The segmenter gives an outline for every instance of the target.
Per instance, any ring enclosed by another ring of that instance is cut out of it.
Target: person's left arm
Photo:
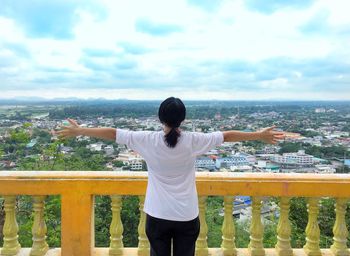
[[[285,134],[284,133],[279,131],[275,131],[275,126],[271,126],[273,127],[264,128],[263,130],[256,132],[246,132],[231,130],[233,131],[224,131],[223,134],[224,138],[224,142],[234,142],[245,141],[258,140],[267,143],[271,144],[275,144],[279,142],[281,140],[285,138]]]

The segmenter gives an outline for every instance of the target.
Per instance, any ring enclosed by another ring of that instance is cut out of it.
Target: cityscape
[[[285,131],[286,139],[275,145],[264,144],[258,141],[225,143],[215,149],[197,157],[195,164],[197,172],[313,173],[328,174],[350,172],[350,162],[349,158],[350,140],[349,131],[350,106],[349,102],[230,102],[211,101],[203,102],[189,101],[187,105],[188,117],[181,126],[182,131],[199,132],[209,132],[230,130],[255,131],[268,126],[275,125],[277,130]],[[147,171],[147,166],[142,156],[123,145],[83,136],[65,141],[60,141],[53,132],[68,124],[66,118],[75,118],[82,127],[114,127],[123,129],[158,131],[163,128],[156,115],[159,101],[108,101],[98,100],[94,101],[46,103],[42,102],[22,104],[15,102],[1,106],[0,134],[1,152],[0,167],[4,170],[34,170],[38,169],[61,170],[84,169],[133,172]],[[244,222],[251,217],[251,198],[243,195],[235,198],[233,216]],[[278,208],[274,202],[267,200],[262,211],[263,216],[278,215]],[[77,156],[88,165],[73,165],[69,162],[77,162]],[[88,159],[97,159],[98,164],[89,163]],[[54,144],[53,153],[47,153]],[[49,164],[43,166],[46,160]]]
[[[204,118],[187,118],[180,128],[185,131],[203,132],[223,131],[233,129],[244,131],[255,131],[270,125],[276,125],[276,129],[285,132],[286,136],[284,141],[276,145],[268,145],[257,142],[247,142],[225,143],[196,159],[196,171],[266,172],[283,173],[293,172],[310,173],[326,173],[347,172],[350,165],[348,157],[350,145],[348,103],[325,103],[319,103],[322,107],[312,106],[316,103],[303,103],[303,107],[289,114],[288,109],[293,109],[293,104],[283,103],[282,108],[278,112],[279,103],[268,104],[263,102],[258,105],[246,103],[246,106],[234,106],[233,102],[228,103],[230,107],[223,108],[220,102],[213,104],[209,102],[208,104],[189,105],[189,111],[199,109],[205,109],[212,104],[211,111],[213,116],[208,116]],[[1,168],[11,170],[17,170],[22,159],[15,155],[16,150],[8,145],[11,135],[11,131],[29,125],[25,129],[31,136],[29,142],[25,146],[25,152],[21,157],[30,158],[43,157],[34,149],[46,147],[50,143],[59,139],[52,133],[68,122],[63,118],[55,118],[59,109],[65,109],[64,105],[53,107],[49,105],[49,111],[45,113],[47,106],[38,105],[1,105],[0,140],[2,144]],[[105,157],[105,170],[124,171],[143,171],[147,170],[144,160],[139,154],[128,149],[123,145],[118,145],[85,137],[77,137],[77,145]],[[144,113],[138,116],[132,113],[133,108],[132,101],[126,104],[129,108],[130,114],[123,117],[113,117],[113,114],[99,115],[98,111],[91,113],[91,117],[84,115],[65,118],[76,118],[81,125],[87,127],[115,127],[132,130],[145,130],[156,131],[161,130],[162,126],[155,113],[148,115]],[[59,147],[59,151],[67,157],[75,153],[77,147],[72,147],[62,142]],[[38,131],[51,135],[50,139],[43,143]],[[150,103],[149,108],[156,109],[156,103]],[[228,109],[233,109],[232,113],[228,113]],[[37,135],[33,136],[35,130]]]

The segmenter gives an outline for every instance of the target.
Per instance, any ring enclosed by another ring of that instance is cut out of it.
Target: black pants
[[[200,229],[200,224],[199,217],[189,221],[174,221],[156,218],[146,214],[146,234],[150,242],[151,250],[151,256],[171,256],[171,239],[173,239],[173,256],[195,256],[195,243],[198,237]]]

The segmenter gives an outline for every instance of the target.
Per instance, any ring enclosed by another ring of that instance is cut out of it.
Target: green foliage
[[[328,248],[332,245],[333,241],[333,234],[332,230],[335,222],[335,213],[334,208],[335,200],[332,198],[324,198],[320,200],[319,224],[321,236],[320,239],[320,247],[323,248]]]
[[[95,196],[95,246],[98,247],[109,247],[109,227],[112,220],[111,205],[111,200],[109,196]]]
[[[312,137],[318,136],[322,135],[318,132],[310,130],[306,130],[302,129],[300,130],[299,131],[299,132],[302,136],[307,137]]]
[[[0,231],[3,230],[4,220],[5,220],[4,203],[4,199],[0,197]],[[0,248],[2,247],[3,243],[3,234],[4,233],[0,232]]]
[[[250,222],[248,221],[239,221],[241,222],[235,221],[236,236],[235,237],[236,247],[239,248],[247,248],[250,240],[249,239],[250,234],[249,232]]]
[[[138,243],[138,228],[140,215],[139,208],[139,200],[137,196],[123,196],[123,204],[121,213],[121,217],[124,228],[123,238],[124,246],[127,247],[137,247]]]
[[[38,142],[38,144],[46,144],[51,142],[51,134],[45,130],[40,129],[36,128],[34,128],[32,134],[32,138],[36,138]]]
[[[27,129],[33,126],[33,124],[28,122],[26,122],[23,124],[23,128],[26,129]]]
[[[139,201],[137,196],[123,196],[122,200],[122,204],[121,217],[123,225],[124,230],[123,235],[123,242],[125,247],[137,247],[138,243],[138,226],[140,214],[139,211]],[[110,238],[110,234],[109,230],[112,219],[111,204],[111,200],[109,196],[96,196],[95,199],[95,247],[109,247]]]
[[[48,196],[45,201],[45,207],[44,212],[45,220],[47,227],[47,242],[50,247],[60,247],[61,235],[61,213],[60,196]],[[19,196],[17,202],[17,215],[16,215],[19,227],[19,241],[22,247],[31,247],[32,243],[32,228],[34,217],[32,206],[32,200],[33,200],[31,196]]]
[[[208,233],[208,246],[211,247],[220,247],[222,240],[222,234],[221,230],[223,221],[223,216],[220,216],[220,210],[222,210],[223,204],[223,198],[221,197],[213,196],[209,196],[207,200],[206,222],[207,222],[209,232]]]
[[[312,147],[307,148],[305,152],[308,154],[310,154],[320,158],[343,158],[348,152],[347,148],[344,146],[341,145],[337,146],[333,145],[329,147],[310,146]]]
[[[253,148],[258,150],[261,149],[265,146],[266,146],[266,144],[260,141],[244,141],[242,144],[244,145],[242,146],[255,147]]]
[[[61,241],[61,203],[60,196],[54,195],[56,196],[48,196],[45,201],[45,213],[44,213],[46,225],[47,225],[47,241],[50,247],[60,247]]]
[[[5,154],[5,153],[2,147],[0,145],[0,160]]]
[[[19,241],[22,247],[31,247],[32,243],[32,233],[33,219],[32,202],[32,198],[29,196],[19,196],[17,200],[17,214],[16,216],[19,227]]]
[[[277,242],[277,228],[278,220],[273,216],[275,215],[271,214],[264,224],[264,231],[263,242],[264,248],[274,248]]]
[[[302,145],[301,144],[301,143],[284,142],[279,145],[281,147],[279,151],[279,154],[294,152],[298,152],[296,151],[303,149]]]
[[[337,168],[336,171],[338,173],[350,173],[350,167],[345,165],[342,166]]]
[[[30,136],[26,130],[22,129],[14,129],[10,131],[10,139],[11,143],[15,144],[19,144],[19,145],[23,144],[27,144],[30,140]]]
[[[303,198],[292,198],[290,202],[290,213],[289,217],[291,222],[292,230],[291,239],[291,243],[293,248],[301,248],[305,243],[305,231],[308,219],[308,215],[306,205],[306,200]]]
[[[116,167],[120,167],[124,166],[124,165],[123,161],[115,160],[117,161],[113,161],[113,166]]]

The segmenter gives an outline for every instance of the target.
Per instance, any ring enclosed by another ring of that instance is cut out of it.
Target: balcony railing
[[[347,244],[348,231],[346,226],[345,215],[347,200],[350,196],[350,176],[345,174],[341,175],[294,174],[238,173],[197,173],[196,178],[199,201],[201,228],[196,244],[196,255],[251,255],[255,256],[270,255],[288,256],[293,255],[333,255],[342,256],[349,255]],[[84,172],[28,171],[24,172],[10,171],[1,171],[0,176],[0,195],[4,197],[5,220],[3,231],[4,243],[0,255],[30,255],[34,256],[45,255],[81,256],[100,255],[149,255],[149,245],[145,232],[145,215],[142,211],[147,182],[147,172]],[[122,239],[123,227],[120,216],[122,195],[136,195],[140,197],[140,208],[141,212],[138,230],[139,243],[137,248],[124,248]],[[235,228],[232,214],[234,195],[245,195],[252,196],[252,217],[250,229],[250,242],[248,248],[235,248]],[[110,248],[94,248],[94,195],[110,195],[112,200],[111,204],[113,217],[110,226]],[[208,248],[207,241],[207,235],[208,229],[205,221],[206,199],[208,195],[224,196],[224,220],[222,228],[222,241],[221,248]],[[290,242],[291,226],[289,219],[290,197],[308,197],[308,223],[306,229],[306,243],[302,249],[293,249]],[[17,195],[31,195],[33,199],[34,221],[32,230],[33,242],[32,248],[22,248],[18,241],[18,226],[16,220],[15,204]],[[46,195],[61,195],[61,248],[49,249],[46,240],[46,226],[43,214]],[[261,220],[262,196],[272,196],[280,198],[280,215],[277,230],[277,242],[275,248],[263,248],[263,226]],[[336,219],[333,230],[334,236],[332,245],[328,248],[321,249],[319,245],[320,239],[320,231],[317,220],[319,211],[319,199],[326,196],[335,198]]]

